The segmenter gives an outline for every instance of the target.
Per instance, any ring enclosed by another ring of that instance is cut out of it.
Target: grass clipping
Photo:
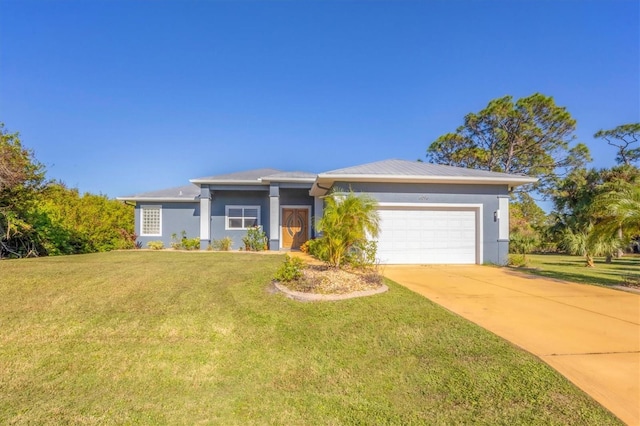
[[[305,265],[302,271],[302,275],[299,279],[290,281],[282,284],[291,290],[305,293],[324,294],[346,294],[361,291],[374,290],[380,288],[383,280],[382,276],[376,270],[349,270],[330,267],[326,265]]]

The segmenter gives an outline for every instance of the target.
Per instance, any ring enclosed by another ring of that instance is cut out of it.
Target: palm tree
[[[598,195],[594,201],[593,206],[594,215],[597,219],[596,225],[594,230],[596,234],[601,236],[614,235],[622,242],[629,242],[630,239],[640,235],[640,183],[631,182],[623,184]]]
[[[596,232],[593,225],[591,224],[581,230],[575,231],[570,227],[566,227],[562,236],[562,245],[570,254],[584,256],[586,260],[585,267],[595,267],[594,258],[596,256],[608,255],[615,251],[620,246],[620,242],[614,234],[603,234]]]
[[[317,224],[317,230],[321,232],[327,253],[328,263],[332,266],[339,268],[351,248],[360,243],[364,243],[370,238],[376,238],[379,233],[379,217],[377,209],[377,201],[368,195],[362,194],[356,194],[352,191],[345,193],[335,189],[325,200],[325,205],[322,217]]]

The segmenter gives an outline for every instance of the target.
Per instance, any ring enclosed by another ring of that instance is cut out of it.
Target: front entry
[[[309,239],[309,210],[306,208],[282,208],[282,249],[299,249],[301,245]]]

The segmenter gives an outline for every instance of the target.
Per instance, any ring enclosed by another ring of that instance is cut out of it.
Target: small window
[[[160,206],[150,206],[146,207],[141,207],[141,236],[161,236],[161,221],[162,215]]]
[[[244,230],[256,226],[260,225],[260,206],[226,206],[226,229]]]

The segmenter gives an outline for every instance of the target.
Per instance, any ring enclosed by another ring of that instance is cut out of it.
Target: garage
[[[379,209],[380,219],[380,234],[378,240],[377,256],[381,263],[386,264],[473,264],[478,263],[478,239],[477,235],[478,209],[474,208],[455,208],[395,207],[383,208]]]

